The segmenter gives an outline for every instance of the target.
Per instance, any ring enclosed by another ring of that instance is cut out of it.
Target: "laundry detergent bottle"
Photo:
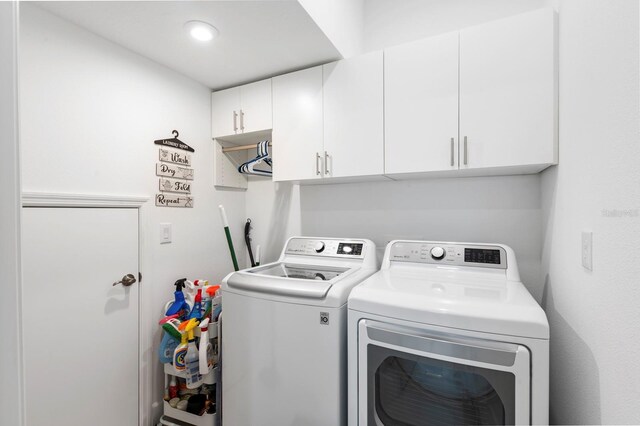
[[[184,372],[186,369],[185,358],[187,353],[188,347],[188,340],[187,342],[188,335],[185,329],[188,325],[191,320],[189,321],[185,321],[180,324],[179,329],[182,334],[181,342],[176,348],[174,352],[173,361],[174,369],[178,372]]]

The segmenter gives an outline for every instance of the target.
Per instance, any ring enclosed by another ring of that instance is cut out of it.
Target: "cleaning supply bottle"
[[[206,317],[210,317],[210,305],[211,297],[207,291],[210,286],[208,281],[204,280],[205,281],[200,281],[205,283],[205,284],[202,288],[202,305],[201,310],[202,312],[201,317],[201,321],[205,319]]]
[[[200,324],[200,331],[201,331],[199,347],[199,368],[200,374],[204,376],[207,375],[213,366],[214,361],[213,356],[213,346],[209,338],[208,328],[209,322],[209,318],[205,318]]]
[[[172,363],[175,350],[181,339],[181,334],[178,330],[179,323],[181,322],[172,316],[163,318],[159,323],[162,325],[163,331],[163,336],[159,348],[159,358],[161,363]]]
[[[222,309],[222,296],[220,286],[218,285],[214,295],[212,299],[212,312],[211,317],[213,322],[217,322]]]
[[[188,314],[190,308],[188,303],[185,300],[183,290],[185,286],[186,278],[177,280],[174,284],[176,288],[174,295],[174,301],[167,310],[165,315],[170,316],[178,314],[181,317]]]
[[[221,305],[220,285],[209,286],[206,290],[211,299],[210,316],[212,322],[216,322],[218,317],[221,310],[220,303]]]
[[[201,320],[202,310],[202,289],[198,287],[197,292],[194,300],[194,304],[193,307],[189,316],[189,319],[196,319]]]
[[[186,369],[185,359],[188,349],[188,340],[187,342],[188,335],[185,329],[187,327],[191,320],[185,321],[180,324],[179,329],[182,334],[181,337],[181,342],[176,348],[174,352],[173,361],[174,369],[178,372],[184,372]]]
[[[161,363],[172,363],[174,354],[179,342],[177,341],[167,333],[163,331],[163,336],[160,344],[159,351],[159,359]]]
[[[186,355],[184,359],[186,368],[186,385],[188,389],[194,389],[199,387],[204,381],[204,377],[200,374],[199,363],[199,353],[195,342],[194,329],[198,324],[197,319],[190,319],[184,331],[188,334],[188,347]]]
[[[172,399],[178,397],[178,387],[177,383],[176,376],[171,375],[168,391],[169,391],[169,398]]]

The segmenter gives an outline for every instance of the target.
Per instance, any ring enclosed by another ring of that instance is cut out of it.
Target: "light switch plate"
[[[160,223],[160,243],[163,244],[171,243],[172,239],[172,227],[171,223]]]
[[[582,232],[582,266],[591,272],[593,269],[593,264],[592,249],[593,247],[592,242],[593,236],[592,232]]]

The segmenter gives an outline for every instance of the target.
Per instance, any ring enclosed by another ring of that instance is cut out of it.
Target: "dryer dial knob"
[[[446,253],[444,249],[441,247],[436,246],[431,249],[430,254],[431,252],[431,257],[436,260],[440,260],[444,258]]]
[[[325,246],[324,242],[318,241],[314,246],[314,250],[318,253],[324,252]]]

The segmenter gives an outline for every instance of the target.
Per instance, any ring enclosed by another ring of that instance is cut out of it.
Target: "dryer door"
[[[359,324],[358,357],[359,361],[358,384],[359,425],[392,425],[411,426],[434,425],[487,425],[530,424],[530,353],[526,347],[514,344],[484,340],[386,324],[369,320],[361,320]]]

